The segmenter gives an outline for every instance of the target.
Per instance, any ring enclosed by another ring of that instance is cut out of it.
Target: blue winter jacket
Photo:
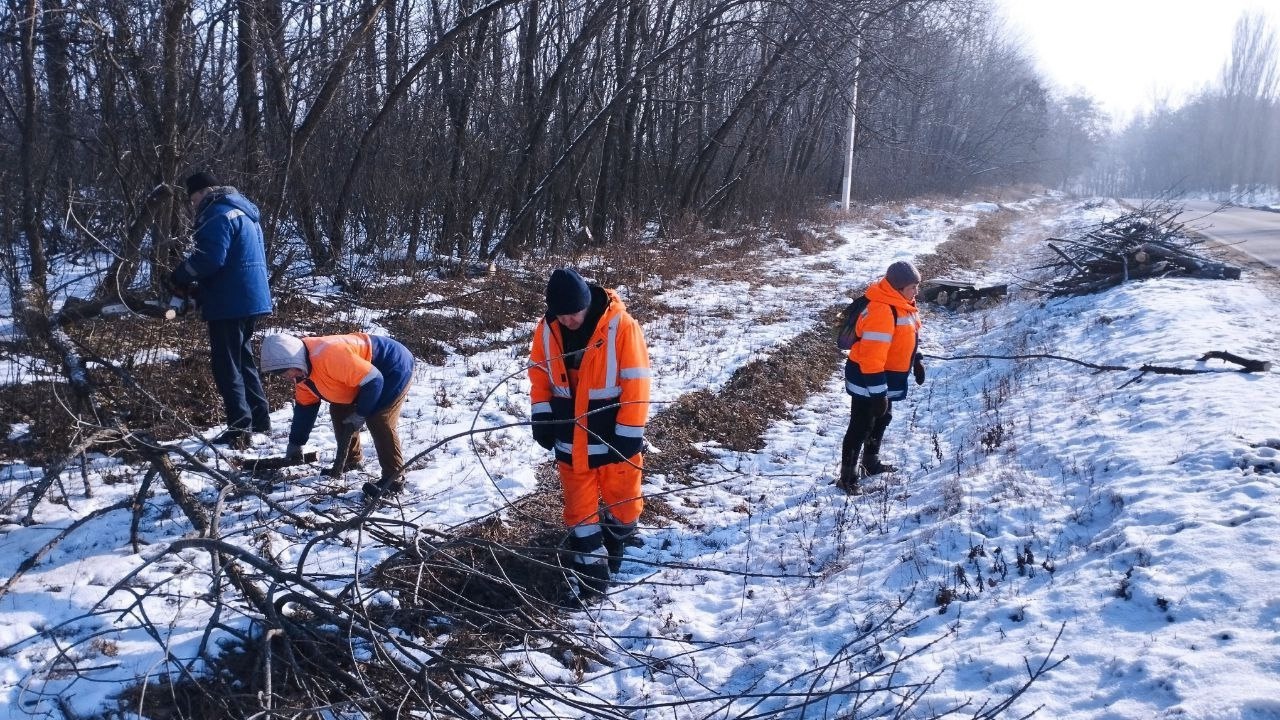
[[[272,300],[268,284],[268,274],[258,208],[232,187],[215,187],[206,195],[196,213],[195,232],[195,250],[174,273],[175,280],[182,285],[199,282],[199,302],[205,321],[244,318],[267,314],[272,311]]]

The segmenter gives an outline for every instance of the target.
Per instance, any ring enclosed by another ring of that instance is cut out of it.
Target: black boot
[[[398,476],[382,477],[377,483],[367,482],[362,485],[362,492],[366,501],[372,501],[387,496],[396,494],[403,490],[404,485],[402,477]]]
[[[584,603],[606,594],[610,584],[610,572],[607,562],[592,562],[590,563],[575,563],[573,570],[577,580],[578,588],[578,600]]]
[[[862,462],[860,466],[863,472],[867,476],[872,476],[887,473],[894,472],[898,469],[897,466],[880,462],[877,454],[868,453],[864,454]]]
[[[863,455],[861,466],[866,476],[871,476],[896,471],[897,467],[880,461],[879,456],[880,452],[883,427],[877,427],[878,433],[873,432],[872,437],[868,438]]]
[[[250,433],[246,430],[233,428],[225,431],[212,440],[210,444],[225,446],[231,450],[243,450],[247,449],[250,443]]]
[[[840,472],[836,485],[837,488],[849,494],[859,494],[858,484],[863,475],[858,459],[866,442],[851,439],[852,430],[847,432],[842,446]]]
[[[577,604],[582,604],[604,594],[609,587],[610,573],[608,561],[605,553],[603,532],[598,531],[586,536],[571,534],[568,540],[568,547],[571,552],[569,566],[572,577],[570,584],[577,586]]]
[[[853,495],[859,494],[860,490],[859,485],[859,481],[862,475],[861,466],[855,462],[849,463],[842,462],[840,472],[840,476],[836,484],[837,488],[848,494]]]
[[[623,523],[614,518],[606,512],[601,512],[601,524],[604,546],[608,555],[608,564],[611,575],[619,572],[627,547],[642,547],[645,543],[638,535],[634,523]]]

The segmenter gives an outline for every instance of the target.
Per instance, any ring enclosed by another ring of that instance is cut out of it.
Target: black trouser
[[[270,409],[261,382],[255,358],[252,352],[251,341],[255,324],[255,317],[207,321],[210,339],[210,357],[215,384],[223,400],[228,428],[266,433],[270,431]]]
[[[843,439],[841,460],[842,468],[842,477],[856,468],[861,454],[865,457],[878,457],[881,442],[885,431],[892,419],[892,402],[889,403],[889,410],[883,415],[877,417],[872,409],[878,404],[865,397],[854,395],[851,399],[849,424]]]

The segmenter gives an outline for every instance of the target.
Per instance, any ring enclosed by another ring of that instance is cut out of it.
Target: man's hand
[[[288,443],[285,454],[285,459],[290,462],[301,463],[303,459],[302,447],[300,444]]]
[[[613,449],[619,456],[625,460],[630,458],[641,452],[644,444],[644,440],[643,436],[639,437],[617,436],[613,442]]]
[[[350,432],[354,433],[359,432],[364,425],[366,420],[365,417],[357,413],[353,413],[342,420],[343,424]]]
[[[180,282],[175,273],[171,272],[165,277],[165,287],[169,293],[178,297],[186,299],[190,297],[192,288],[191,285]]]
[[[531,427],[534,440],[538,445],[547,450],[552,450],[555,445],[555,426],[551,422],[551,415],[538,414],[540,415],[535,417]]]
[[[926,377],[925,367],[921,358],[917,355],[913,364],[913,371],[915,382],[918,386],[924,384]]]
[[[889,411],[889,400],[887,395],[879,395],[881,396],[871,398],[871,408],[872,412],[875,417],[882,417]]]

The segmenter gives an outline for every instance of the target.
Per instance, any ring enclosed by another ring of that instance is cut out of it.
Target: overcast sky
[[[1273,30],[1280,31],[1280,0],[998,0],[1013,30],[1023,37],[1045,75],[1063,91],[1084,90],[1121,122],[1139,110],[1151,107],[1156,99],[1166,99],[1176,106],[1194,91],[1216,81],[1230,51],[1234,24],[1244,11],[1264,11]]]

